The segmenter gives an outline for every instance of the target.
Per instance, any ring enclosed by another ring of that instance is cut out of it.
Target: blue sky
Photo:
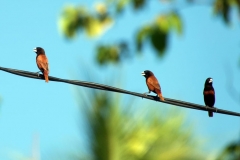
[[[232,15],[232,26],[226,26],[221,19],[213,16],[211,6],[199,6],[187,7],[178,11],[183,21],[183,36],[178,36],[174,33],[170,35],[168,51],[163,59],[157,59],[154,52],[147,44],[144,48],[144,54],[123,62],[120,66],[99,67],[95,62],[94,57],[95,51],[94,47],[97,43],[116,41],[120,38],[131,39],[140,25],[152,21],[157,13],[167,10],[165,6],[158,6],[158,1],[154,1],[142,12],[134,13],[128,9],[109,30],[101,37],[93,40],[88,38],[84,33],[80,33],[78,38],[68,41],[59,33],[58,21],[62,8],[67,4],[81,4],[93,7],[93,1],[70,1],[59,0],[57,1],[28,1],[24,2],[16,1],[2,1],[0,8],[0,51],[1,55],[0,66],[10,68],[32,71],[38,71],[35,61],[36,54],[32,51],[34,47],[39,46],[44,48],[48,57],[50,65],[50,75],[61,78],[86,80],[83,73],[84,66],[96,73],[100,78],[95,80],[101,84],[103,79],[113,78],[112,72],[119,72],[119,79],[123,80],[122,88],[142,93],[147,91],[144,78],[139,74],[144,70],[148,69],[153,71],[160,82],[165,97],[179,99],[204,105],[202,92],[205,79],[210,76],[214,79],[214,85],[216,93],[216,101],[215,106],[222,109],[240,112],[239,102],[234,101],[227,91],[227,82],[231,81],[235,87],[239,90],[240,69],[238,65],[240,54],[240,23],[236,13]],[[65,84],[51,82],[47,84],[43,81],[24,78],[0,71],[0,95],[2,99],[0,114],[0,159],[6,160],[11,159],[11,154],[22,154],[26,156],[31,155],[33,137],[38,134],[40,141],[41,159],[52,159],[48,156],[59,150],[66,152],[71,150],[83,142],[84,136],[79,128],[79,111],[73,90],[73,86]],[[214,118],[208,118],[207,113],[181,108],[186,114],[188,120],[195,123],[196,134],[208,138],[207,144],[209,154],[218,152],[228,143],[240,137],[240,118],[224,115],[214,114]],[[229,76],[230,71],[233,76]]]

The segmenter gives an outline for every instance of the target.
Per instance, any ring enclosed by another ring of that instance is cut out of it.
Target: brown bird
[[[144,93],[147,94],[151,92],[151,91],[157,94],[158,96],[161,100],[162,101],[164,101],[164,99],[161,92],[161,88],[157,79],[151,71],[147,70],[146,69],[143,73],[142,71],[142,75],[146,78],[146,83],[149,90],[149,92]]]
[[[211,78],[207,78],[205,82],[204,88],[203,92],[205,105],[209,107],[213,107],[215,102],[215,92],[213,86],[212,87],[213,79]],[[213,112],[209,111],[208,112],[209,117],[213,117]]]
[[[49,81],[48,79],[49,69],[48,64],[48,60],[45,54],[45,53],[44,49],[40,47],[35,47],[33,51],[37,54],[36,58],[36,62],[38,67],[43,74],[45,78],[46,83],[47,82]]]

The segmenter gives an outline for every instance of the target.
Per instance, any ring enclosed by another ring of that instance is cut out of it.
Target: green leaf
[[[137,50],[139,52],[143,51],[142,50],[143,42],[147,39],[151,32],[151,27],[149,26],[145,26],[139,30],[137,34],[135,42],[136,42]]]
[[[102,28],[101,23],[98,21],[99,20],[93,17],[89,16],[86,20],[85,26],[86,32],[89,37],[93,37],[101,34],[102,32]]]
[[[85,18],[84,29],[85,27],[86,32],[89,37],[96,37],[101,35],[110,27],[113,22],[113,20],[109,17],[97,17],[89,16]]]
[[[120,51],[118,47],[118,46],[113,45],[111,46],[105,45],[101,45],[97,47],[97,56],[96,54],[97,61],[100,65],[104,65],[110,62],[116,63],[119,62],[120,58]]]
[[[145,4],[145,0],[132,0],[133,4],[135,10],[142,8]]]
[[[150,41],[152,46],[157,52],[159,56],[163,56],[165,51],[167,47],[168,42],[167,40],[169,32],[173,30],[176,30],[178,34],[181,34],[182,32],[182,23],[180,18],[178,14],[173,12],[171,12],[171,13],[163,15],[159,15],[151,25],[145,26],[141,29],[138,32],[136,38],[136,46],[138,51],[141,52],[144,41],[150,38]]]
[[[175,29],[179,35],[182,34],[182,22],[178,14],[173,12],[173,13],[170,14],[169,17],[171,28]]]
[[[59,20],[59,25],[61,30],[67,38],[73,38],[76,34],[77,31],[81,26],[79,22],[79,16],[78,18],[79,13],[77,9],[75,7],[71,6],[66,6],[68,7],[65,7],[63,12]]]
[[[227,145],[220,155],[219,155],[217,159],[220,160],[228,160],[228,159],[232,160],[236,160],[240,158],[240,141],[236,141],[234,142],[233,142]]]
[[[230,1],[228,0],[216,0],[214,4],[214,10],[215,14],[220,15],[221,15],[223,19],[225,22],[226,23],[228,24],[230,20],[229,19],[230,5]]]
[[[167,41],[168,33],[164,32],[158,28],[155,28],[152,32],[151,36],[150,36],[152,47],[153,45],[154,49],[156,49],[159,56],[163,56],[164,54],[165,49],[166,51],[167,45]]]
[[[165,15],[161,15],[157,17],[155,23],[159,30],[161,30],[161,31],[166,33],[169,32],[170,29],[169,16]]]
[[[166,33],[167,33],[171,30],[173,29],[177,31],[178,34],[181,34],[182,32],[182,23],[180,18],[178,14],[174,12],[171,12],[171,13],[163,15],[160,15],[156,18],[155,23],[158,27],[161,30]]]
[[[116,11],[117,13],[121,13],[125,7],[129,2],[131,0],[119,0],[116,5]]]
[[[65,7],[65,8],[60,18],[59,23],[60,28],[64,35],[68,38],[73,38],[79,30],[83,29],[87,34],[90,37],[94,37],[102,35],[113,23],[113,19],[108,15],[110,14],[105,13],[107,9],[100,5],[96,12],[98,13],[94,14],[89,13],[86,9],[80,6],[78,7],[69,6]]]
[[[115,63],[115,64],[120,62],[121,58],[128,58],[129,56],[129,47],[126,41],[121,41],[115,44],[99,45],[97,47],[97,51],[96,58],[97,62],[101,65],[105,65],[109,63]]]

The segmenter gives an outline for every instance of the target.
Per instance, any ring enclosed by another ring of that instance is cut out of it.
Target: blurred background
[[[44,0],[40,1],[2,1],[0,7],[0,66],[8,68],[38,72],[33,48],[39,46],[44,48],[50,64],[50,75],[61,78],[95,82],[141,93],[148,91],[145,82],[145,78],[140,75],[143,70],[151,70],[159,80],[164,97],[186,101],[204,105],[203,96],[204,83],[207,77],[212,77],[216,95],[215,107],[240,113],[240,0],[234,0],[100,0],[65,0],[51,1]],[[181,159],[205,159],[210,160],[221,159],[240,160],[240,118],[214,113],[214,118],[209,118],[207,112],[182,108],[155,102],[131,96],[79,87],[61,83],[39,81],[14,75],[0,71],[0,160],[119,160],[123,159],[132,160]]]

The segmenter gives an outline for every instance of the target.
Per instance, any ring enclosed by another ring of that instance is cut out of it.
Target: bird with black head
[[[146,83],[149,90],[149,92],[144,93],[146,94],[151,93],[151,91],[157,94],[161,101],[164,101],[164,97],[162,95],[161,88],[159,83],[157,79],[151,71],[147,70],[146,69],[143,73],[142,71],[142,77],[143,75],[146,79]]]
[[[45,82],[48,82],[49,81],[48,77],[49,71],[48,60],[46,55],[44,49],[40,47],[35,47],[33,51],[37,54],[36,59],[37,66],[42,73],[43,73],[45,80]]]
[[[213,107],[215,102],[215,91],[212,85],[213,83],[213,79],[209,77],[210,78],[207,78],[204,85],[204,89],[203,92],[205,105],[209,107]],[[213,117],[213,112],[209,111],[208,112],[209,117]]]

